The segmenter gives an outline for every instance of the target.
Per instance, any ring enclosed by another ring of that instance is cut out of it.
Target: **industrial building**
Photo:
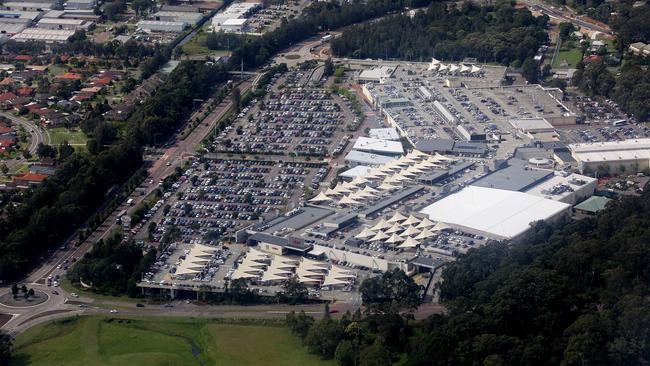
[[[359,151],[353,150],[346,155],[345,160],[349,166],[354,167],[360,165],[375,167],[385,164],[395,159],[395,157]]]
[[[395,128],[375,128],[369,130],[368,133],[369,137],[376,139],[400,141],[400,136]]]
[[[634,139],[618,141],[573,144],[569,145],[573,158],[577,161],[579,169],[581,173],[590,172],[615,173],[624,172],[639,172],[644,170],[650,168],[650,138]]]
[[[159,21],[184,22],[193,25],[197,24],[201,19],[203,15],[200,13],[192,12],[170,11],[160,11],[152,15],[153,20]]]
[[[473,186],[523,192],[537,185],[553,176],[553,171],[549,170],[545,170],[531,169],[527,166],[527,162],[519,159],[510,159],[505,167],[489,174],[472,183]]]
[[[383,83],[387,79],[393,76],[396,69],[395,67],[382,66],[369,69],[367,69],[360,72],[357,78],[359,83]]]
[[[12,36],[23,31],[26,27],[26,24],[8,23],[0,22],[0,34],[7,36]]]
[[[235,19],[245,19],[251,16],[253,12],[262,7],[261,3],[244,2],[246,3],[233,3],[224,10],[213,16],[211,23],[212,30],[217,32],[221,30],[229,31],[222,26],[226,23],[226,28],[229,28],[231,32],[239,24],[239,28],[243,28],[246,22],[236,21],[232,21]]]
[[[424,139],[416,142],[416,148],[421,151],[428,153],[434,153],[447,154],[468,157],[482,157],[486,155],[488,151],[487,145],[485,143],[477,142],[466,142],[456,141],[449,139]]]
[[[485,132],[480,130],[478,126],[476,126],[469,124],[462,124],[456,126],[457,132],[467,141],[484,141],[488,138]]]
[[[3,2],[0,6],[3,10],[12,10],[28,12],[40,12],[49,10],[52,6],[52,2],[33,2],[13,1],[8,2]]]
[[[513,127],[522,133],[527,134],[533,134],[549,132],[554,132],[555,128],[544,118],[533,118],[521,119],[510,119],[509,122]]]
[[[79,10],[92,10],[97,4],[97,0],[67,0],[65,3],[65,8],[66,10],[70,9]]]
[[[557,172],[548,179],[525,191],[525,193],[573,205],[586,199],[593,196],[597,186],[597,179],[577,174],[561,174]]]
[[[222,22],[220,26],[220,29],[227,33],[231,33],[242,32],[246,30],[247,22],[248,24],[248,19],[242,18],[235,18],[233,19],[228,19]]]
[[[183,31],[188,25],[187,23],[183,22],[157,21],[143,20],[137,23],[137,27],[140,29],[151,32],[161,32],[178,33]]]
[[[388,140],[379,139],[364,137],[359,137],[355,143],[353,149],[358,151],[370,153],[381,154],[389,156],[398,156],[404,154],[404,150],[401,142]]]
[[[46,43],[66,42],[71,37],[74,35],[75,31],[71,30],[55,30],[35,28],[26,28],[20,33],[14,35],[11,39],[19,42],[36,41],[42,41]]]
[[[2,10],[0,13],[0,21],[5,22],[18,22],[20,23],[38,20],[41,16],[42,13],[37,11],[28,11],[6,10]]]
[[[551,221],[569,214],[571,206],[568,204],[521,192],[474,186],[469,186],[456,193],[450,195],[424,208],[421,213],[428,215],[431,220],[445,223],[471,233],[483,235],[497,239],[514,239],[519,237],[531,228],[531,224],[537,221]]]
[[[79,19],[46,18],[42,18],[37,24],[38,28],[44,29],[57,30],[86,30],[94,23]]]

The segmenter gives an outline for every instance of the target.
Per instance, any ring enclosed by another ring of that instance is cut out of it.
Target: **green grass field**
[[[572,48],[567,50],[561,49],[552,67],[557,68],[575,68],[578,61],[580,61],[582,54],[580,49],[576,48]],[[566,61],[566,65],[564,64]]]
[[[68,129],[64,127],[60,127],[56,128],[52,128],[47,130],[49,133],[51,145],[58,146],[61,142],[66,141],[71,145],[76,148],[85,147],[87,139],[87,136],[79,129]]]
[[[299,340],[286,328],[278,326],[231,324],[199,319],[157,318],[138,318],[122,320],[93,316],[56,321],[34,327],[17,337],[14,343],[11,366],[34,365],[56,366],[133,365],[143,366],[158,365],[238,365],[245,366],[334,365],[334,361],[322,361],[316,356],[309,354]]]

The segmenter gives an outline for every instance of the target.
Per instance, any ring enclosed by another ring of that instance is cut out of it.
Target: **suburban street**
[[[37,147],[39,143],[44,143],[49,144],[50,142],[49,133],[32,121],[19,117],[14,116],[13,114],[2,111],[0,111],[0,116],[7,118],[14,124],[22,126],[30,135],[29,140],[30,144],[28,150],[32,155],[36,154]],[[13,159],[6,161],[7,166],[11,169],[20,164],[21,160]]]

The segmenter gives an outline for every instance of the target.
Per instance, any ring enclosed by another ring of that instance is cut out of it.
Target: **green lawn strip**
[[[88,138],[80,129],[68,129],[64,127],[60,127],[56,128],[52,128],[48,130],[51,138],[51,144],[54,146],[58,146],[61,142],[66,141],[75,148],[79,146],[85,146]]]
[[[206,365],[265,365],[269,366],[300,365],[334,365],[335,361],[322,361],[317,356],[309,354],[298,338],[291,334],[287,328],[277,325],[263,325],[265,321],[241,323],[233,321],[179,318],[112,318],[100,316],[89,316],[55,321],[36,326],[19,335],[14,342],[12,366],[23,365],[82,365],[86,366],[105,365],[121,366],[131,364],[142,366],[157,365],[196,365],[200,362]]]
[[[93,292],[73,285],[70,281],[66,276],[62,276],[59,281],[59,284],[61,288],[70,293],[75,293],[79,295],[79,296],[91,298],[99,300],[112,301],[116,301],[134,303],[146,303],[145,299],[137,298],[132,298],[125,295],[115,296],[99,294]],[[109,306],[102,306],[107,308],[111,306]],[[101,304],[97,304],[97,306],[101,306]]]
[[[555,68],[560,68],[564,67],[569,68],[574,68],[579,60],[580,61],[582,55],[580,49],[575,48],[567,50],[560,50],[553,66]],[[564,66],[562,65],[565,60],[568,65]]]

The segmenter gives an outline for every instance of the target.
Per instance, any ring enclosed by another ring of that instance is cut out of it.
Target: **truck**
[[[330,34],[326,34],[328,35],[322,36],[320,41],[322,42],[320,43],[325,43],[330,41],[331,40],[333,36]]]
[[[133,198],[129,198],[127,201],[127,205],[132,206],[134,205],[134,200]]]
[[[120,210],[122,211],[118,212],[116,220],[116,224],[120,225],[122,221],[122,217],[126,214],[126,210]]]

